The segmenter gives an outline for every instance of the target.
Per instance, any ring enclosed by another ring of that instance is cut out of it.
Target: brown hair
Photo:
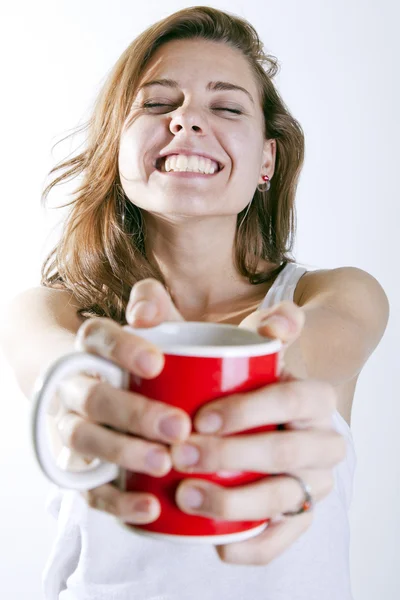
[[[286,264],[295,260],[287,255],[292,251],[295,231],[295,194],[304,158],[304,135],[300,125],[289,112],[272,81],[279,68],[277,58],[266,53],[255,29],[244,19],[213,8],[200,6],[183,9],[154,24],[137,37],[123,53],[111,71],[97,98],[91,118],[79,131],[87,131],[85,149],[75,156],[56,165],[49,174],[61,172],[44,190],[42,198],[43,204],[54,185],[80,176],[82,181],[72,201],[62,206],[72,206],[59,241],[42,265],[42,285],[70,290],[82,307],[80,314],[106,316],[125,324],[125,310],[132,286],[142,278],[153,277],[165,284],[162,274],[146,257],[143,220],[140,209],[127,199],[120,184],[118,169],[119,140],[124,123],[129,113],[140,80],[150,59],[161,45],[171,40],[200,38],[225,43],[241,51],[250,64],[259,87],[265,124],[265,139],[276,139],[277,148],[274,174],[269,192],[255,191],[252,201],[237,217],[235,256],[237,270],[254,285],[274,279]],[[260,258],[278,267],[263,274],[255,272]]]

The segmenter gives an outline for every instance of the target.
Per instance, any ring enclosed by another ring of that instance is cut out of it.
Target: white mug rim
[[[149,328],[134,328],[128,325],[122,327],[126,330],[135,335],[142,336],[147,340],[146,335],[150,330],[156,334],[165,330],[169,330],[170,334],[177,333],[179,329],[192,329],[194,333],[196,329],[219,329],[223,328],[227,330],[231,329],[236,335],[238,331],[243,331],[243,337],[252,335],[254,339],[254,343],[245,343],[242,345],[213,345],[179,344],[170,345],[170,344],[159,342],[155,339],[151,340],[164,354],[176,356],[201,357],[208,358],[243,357],[252,357],[263,356],[274,354],[282,349],[282,342],[278,339],[269,338],[262,336],[253,330],[238,327],[234,325],[217,323],[185,321],[164,322],[157,326]]]

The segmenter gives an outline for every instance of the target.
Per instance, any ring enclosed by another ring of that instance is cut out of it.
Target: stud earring
[[[259,184],[257,187],[257,190],[261,192],[265,192],[269,190],[270,188],[270,179],[268,175],[263,175],[262,178],[264,182],[263,184]],[[260,187],[260,186],[264,186],[265,187]]]

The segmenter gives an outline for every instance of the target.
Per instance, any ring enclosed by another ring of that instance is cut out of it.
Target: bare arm
[[[26,290],[12,300],[2,319],[0,341],[6,358],[14,371],[19,387],[27,397],[31,396],[36,378],[53,362],[62,355],[74,351],[75,334],[84,320],[77,313],[79,307],[72,294],[63,290],[38,287]]]
[[[285,354],[285,363],[288,370],[296,376],[303,378],[314,378],[329,382],[335,386],[345,383],[357,376],[380,341],[385,331],[389,317],[389,303],[385,292],[377,280],[370,274],[360,269],[352,267],[341,268],[310,274],[307,285],[303,292],[300,303],[306,318],[304,328],[301,335]]]

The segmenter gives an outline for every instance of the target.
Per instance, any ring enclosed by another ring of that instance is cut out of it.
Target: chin
[[[218,208],[214,198],[207,198],[203,193],[201,196],[193,195],[185,195],[179,196],[175,194],[164,195],[158,198],[153,197],[148,203],[141,198],[141,203],[136,205],[140,208],[150,213],[166,216],[173,216],[177,215],[184,216],[204,216],[216,214]],[[219,203],[221,207],[224,204]]]

